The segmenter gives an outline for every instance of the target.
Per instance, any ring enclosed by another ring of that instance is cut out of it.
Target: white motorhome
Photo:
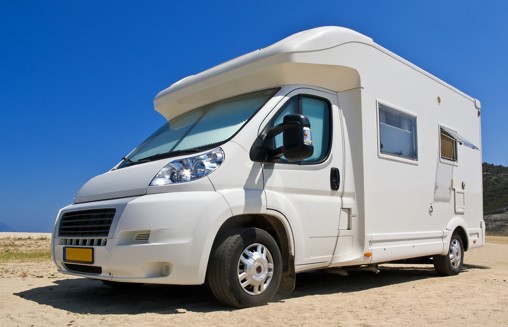
[[[482,216],[480,102],[449,85],[375,43],[370,38],[348,29],[337,27],[322,27],[301,32],[274,44],[176,82],[155,97],[155,108],[169,121],[137,147],[111,170],[88,181],[75,196],[74,203],[60,210],[55,222],[52,240],[52,256],[60,272],[102,280],[110,286],[141,283],[193,285],[207,283],[218,301],[241,308],[269,302],[277,292],[291,292],[297,273],[314,269],[361,267],[375,268],[379,263],[411,258],[432,257],[438,275],[455,275],[461,271],[465,250],[484,245],[485,225]]]

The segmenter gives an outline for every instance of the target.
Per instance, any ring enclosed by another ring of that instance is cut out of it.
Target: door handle
[[[330,185],[332,190],[337,191],[340,187],[340,172],[338,168],[333,167],[331,168],[330,177]]]

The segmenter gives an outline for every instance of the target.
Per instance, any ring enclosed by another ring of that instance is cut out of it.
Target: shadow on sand
[[[54,285],[30,289],[14,294],[22,298],[59,309],[82,314],[140,314],[144,313],[177,314],[188,311],[195,312],[229,311],[233,309],[219,305],[205,286],[184,286],[146,285],[142,287],[118,290],[110,288],[99,281],[80,278],[78,279],[63,279],[54,281]],[[431,278],[438,278],[432,266],[404,265],[380,266],[380,273],[376,274],[372,272],[362,271],[351,272],[348,276],[344,277],[324,271],[314,271],[297,275],[297,284],[293,293],[289,295],[278,295],[274,301],[283,302],[289,298],[296,298],[312,295],[355,292]],[[469,269],[489,269],[484,266],[464,265],[463,273],[467,273]]]

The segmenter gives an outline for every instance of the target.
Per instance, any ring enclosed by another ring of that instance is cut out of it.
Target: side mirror
[[[270,162],[283,156],[287,161],[292,162],[300,161],[313,155],[312,135],[311,134],[310,123],[307,117],[299,114],[290,114],[283,117],[283,123],[273,127],[268,131],[258,136],[251,149],[250,154],[251,161]],[[283,143],[281,147],[275,149],[275,136],[283,132]]]
[[[284,116],[283,120],[283,125],[288,127],[283,129],[283,152],[284,156],[288,161],[293,162],[302,160],[312,156],[313,152],[312,137],[309,120],[306,116],[298,114],[292,114]]]

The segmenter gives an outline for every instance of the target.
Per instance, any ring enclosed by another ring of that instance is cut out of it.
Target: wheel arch
[[[461,238],[463,243],[464,249],[466,252],[469,248],[469,238],[467,232],[467,224],[463,218],[461,217],[453,217],[446,228],[449,233],[446,238],[447,242],[448,245],[453,234],[458,234]]]
[[[262,229],[269,233],[276,241],[281,253],[282,263],[282,280],[278,291],[290,293],[294,287],[295,278],[294,257],[294,242],[291,229],[287,221],[273,215],[263,214],[243,214],[230,217],[221,226],[216,234],[210,253],[209,258],[212,258],[211,254],[218,244],[219,244],[236,229],[253,227]]]
[[[463,243],[464,249],[464,251],[467,251],[469,247],[469,240],[467,234],[465,230],[462,226],[457,226],[451,235],[456,234],[460,236]]]

